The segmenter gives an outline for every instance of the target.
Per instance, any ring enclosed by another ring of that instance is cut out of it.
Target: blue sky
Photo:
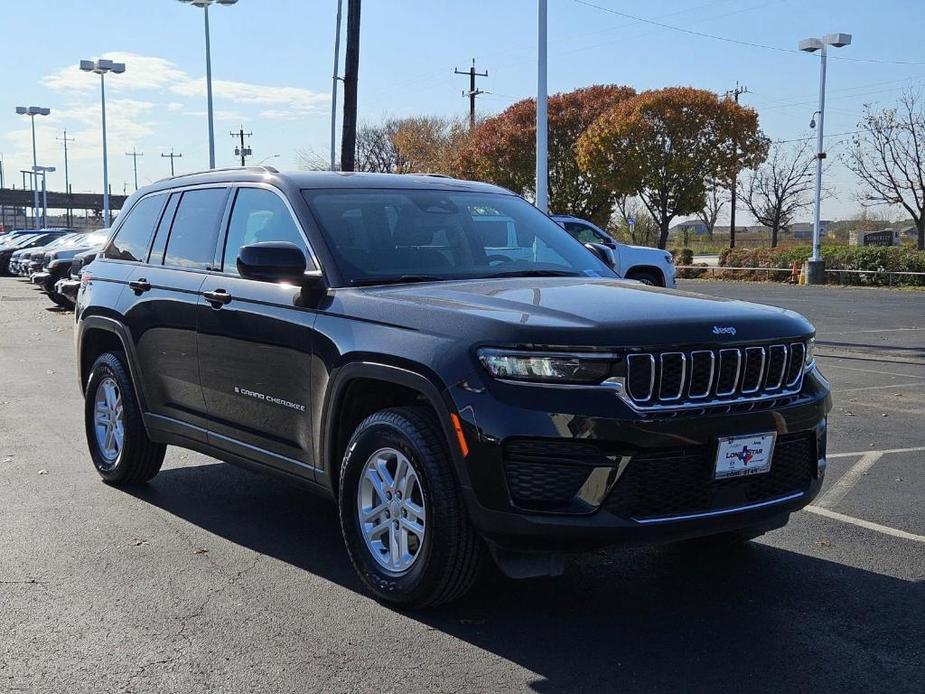
[[[925,46],[919,37],[925,21],[925,4],[914,0],[592,0],[549,0],[549,88],[554,92],[597,83],[622,83],[641,89],[687,84],[724,93],[739,81],[751,90],[741,101],[757,107],[764,132],[776,140],[809,136],[808,123],[816,107],[818,59],[796,52],[748,46],[677,31],[617,16],[610,9],[697,32],[792,50],[800,38],[838,31],[854,34],[853,45],[833,52],[829,64],[826,133],[854,131],[865,102],[893,103],[904,88],[925,82]],[[110,166],[113,191],[132,190],[132,159],[123,154],[136,148],[146,155],[138,160],[141,184],[169,174],[169,162],[159,156],[172,148],[184,155],[177,163],[178,173],[207,167],[202,11],[173,0],[35,0],[15,3],[6,0],[3,14],[5,59],[0,127],[0,148],[8,177],[20,183],[19,169],[31,166],[29,119],[14,114],[17,104],[52,107],[52,117],[39,120],[39,163],[59,167],[49,178],[50,188],[63,189],[63,149],[55,139],[65,127],[76,140],[71,146],[71,181],[75,191],[100,190],[99,81],[75,68],[80,58],[114,57],[127,63],[127,73],[107,78]],[[364,0],[360,66],[360,119],[369,121],[417,113],[465,114],[468,101],[460,96],[467,80],[452,73],[474,59],[490,75],[477,86],[490,92],[478,100],[480,112],[497,112],[535,90],[536,0]],[[234,7],[212,7],[213,76],[216,86],[216,151],[219,165],[235,164],[231,131],[242,125],[252,132],[253,163],[279,153],[269,164],[294,169],[299,147],[327,153],[336,0],[240,0]],[[837,161],[837,137],[828,139],[836,197],[826,201],[822,215],[839,219],[857,212],[854,182]]]

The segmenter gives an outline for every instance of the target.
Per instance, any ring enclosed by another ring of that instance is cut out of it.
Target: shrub
[[[879,271],[906,272],[925,272],[925,253],[902,247],[857,247],[825,244],[820,249],[828,270],[853,270],[870,271],[872,274],[852,273],[829,273],[828,282],[855,285],[910,285],[925,286],[925,276],[892,276],[872,273]],[[785,248],[765,249],[737,248],[724,250],[720,256],[720,265],[729,267],[766,268],[770,267],[789,268],[796,262],[801,266],[811,255],[811,246],[793,246]],[[737,279],[768,279],[769,272],[729,271],[722,276]],[[770,278],[783,281],[789,277],[789,272],[772,272]]]

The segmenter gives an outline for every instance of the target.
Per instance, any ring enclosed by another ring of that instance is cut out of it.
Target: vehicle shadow
[[[532,691],[649,692],[735,691],[739,692],[856,691],[925,692],[925,583],[906,581],[758,543],[733,548],[712,550],[673,546],[608,550],[572,560],[564,577],[514,582],[489,574],[466,598],[450,606],[405,615],[537,674]],[[343,548],[334,505],[288,483],[222,464],[165,469],[151,484],[132,493],[141,499],[233,542],[288,563],[359,593],[363,591]]]

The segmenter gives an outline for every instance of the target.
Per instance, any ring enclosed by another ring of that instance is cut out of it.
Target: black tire
[[[484,556],[483,542],[471,524],[456,482],[443,436],[431,412],[421,407],[402,407],[380,411],[366,418],[358,427],[350,440],[340,473],[339,510],[342,531],[351,562],[365,585],[377,599],[395,606],[407,608],[432,607],[458,598],[470,589],[479,574]],[[357,497],[361,474],[370,456],[383,447],[393,448],[406,456],[418,478],[427,512],[425,535],[416,559],[405,573],[391,573],[379,564],[366,544],[357,515]]]
[[[93,364],[87,384],[85,395],[85,430],[89,449],[95,468],[105,482],[116,486],[140,484],[148,481],[158,473],[162,465],[166,449],[165,445],[151,441],[148,437],[143,424],[140,410],[126,365],[124,355],[120,352],[107,352],[100,355]],[[101,450],[95,430],[95,412],[97,391],[106,378],[111,378],[117,386],[122,400],[123,445],[115,460],[108,460]]]
[[[661,287],[665,285],[660,276],[653,272],[647,271],[638,271],[636,272],[632,272],[627,275],[627,278],[639,281],[647,285]]]

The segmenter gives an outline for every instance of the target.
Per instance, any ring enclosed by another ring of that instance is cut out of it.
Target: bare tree
[[[616,206],[617,225],[631,244],[643,246],[655,246],[659,237],[659,227],[647,210],[644,204],[637,198],[629,196],[622,196],[617,199]]]
[[[846,165],[861,181],[865,189],[861,196],[862,205],[900,205],[911,215],[918,231],[917,250],[925,250],[925,113],[920,92],[909,90],[900,99],[898,106],[876,111],[869,105],[865,107],[865,114],[858,126],[860,132],[852,138],[850,148],[844,158]]]
[[[814,186],[812,174],[815,160],[808,139],[799,144],[789,147],[777,143],[772,146],[766,161],[750,174],[746,181],[743,199],[747,208],[759,224],[769,227],[771,247],[777,247],[779,230],[791,224],[796,213],[812,204],[808,193]]]
[[[725,198],[721,197],[720,194],[722,187],[715,181],[709,184],[705,198],[705,203],[703,209],[697,213],[698,219],[703,222],[706,228],[709,238],[713,238],[714,231],[718,218],[726,204]]]

